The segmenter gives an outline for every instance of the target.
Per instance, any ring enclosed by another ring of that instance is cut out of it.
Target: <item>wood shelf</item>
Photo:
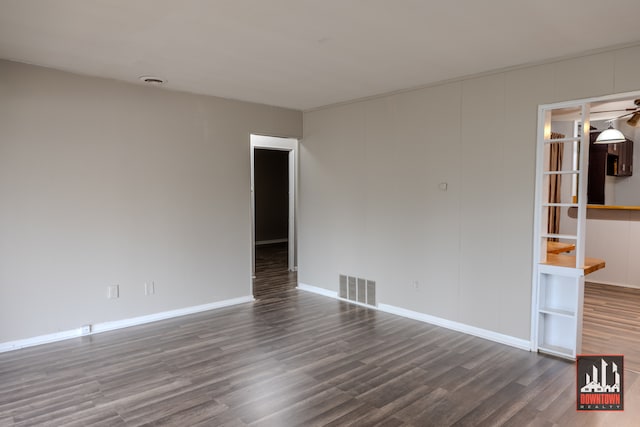
[[[543,265],[547,265],[570,268],[576,268],[576,257],[572,255],[559,254],[553,253],[548,253],[546,262],[540,263]],[[585,275],[589,274],[598,270],[605,268],[606,262],[601,259],[585,257],[584,266],[578,268],[583,270]]]
[[[587,205],[587,209],[591,209],[612,210],[627,210],[640,211],[640,206],[630,206],[610,205]]]
[[[545,207],[564,207],[577,208],[579,205],[576,203],[543,203],[542,206]]]
[[[558,254],[575,250],[575,244],[551,241],[547,241],[547,253],[554,254]]]

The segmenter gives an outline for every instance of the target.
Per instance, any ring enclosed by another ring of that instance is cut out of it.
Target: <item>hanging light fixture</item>
[[[612,121],[609,121],[609,128],[600,133],[596,139],[595,143],[602,144],[621,143],[626,141],[626,137],[618,130],[614,129],[612,125]]]

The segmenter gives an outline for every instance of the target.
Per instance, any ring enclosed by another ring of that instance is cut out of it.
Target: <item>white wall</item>
[[[590,274],[586,279],[593,282],[626,286],[640,288],[640,244],[640,211],[616,211],[588,210],[586,248],[588,256],[604,259],[606,263],[606,268]]]
[[[304,113],[304,137],[301,144],[299,282],[336,291],[339,273],[377,280],[380,302],[528,340],[530,328],[534,183],[537,105],[640,89],[636,71],[640,65],[640,46],[506,72],[499,73]],[[450,184],[446,193],[437,189],[440,181]],[[415,280],[421,284],[417,290],[412,287]]]
[[[55,71],[0,60],[0,343],[72,329],[88,324],[117,320],[250,295],[251,226],[249,133],[300,137],[302,122],[301,112],[273,107],[169,91]],[[107,300],[105,288],[113,284],[120,284],[120,299]],[[154,280],[157,294],[144,297],[143,283]]]

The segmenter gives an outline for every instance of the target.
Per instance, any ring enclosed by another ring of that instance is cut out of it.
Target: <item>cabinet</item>
[[[610,176],[615,176],[620,177],[631,176],[633,171],[633,141],[627,139],[625,143],[608,144],[606,145],[607,149],[607,159],[606,174]]]
[[[600,132],[594,132],[590,133],[587,199],[587,204],[605,204],[605,182],[606,176],[624,177],[633,175],[633,141],[628,139],[624,143],[608,144],[595,144],[595,141]]]

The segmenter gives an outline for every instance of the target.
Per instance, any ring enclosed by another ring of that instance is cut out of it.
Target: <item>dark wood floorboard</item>
[[[582,351],[586,354],[625,354],[624,363],[626,368],[640,373],[640,289],[598,284],[586,282],[585,287],[583,324]]]
[[[52,425],[57,426],[129,426],[152,425],[189,426],[445,426],[637,426],[640,415],[640,382],[636,373],[625,372],[625,413],[576,413],[575,408],[575,364],[513,348],[470,336],[283,286],[280,292],[271,289],[255,302],[101,334],[0,354],[0,426]],[[289,283],[290,275],[284,271],[280,280]]]
[[[295,289],[297,285],[297,276],[296,272],[288,272],[288,243],[279,243],[278,244],[262,245],[255,246],[255,273],[256,277],[253,281],[253,294],[256,299],[265,299],[280,295],[281,293]]]

